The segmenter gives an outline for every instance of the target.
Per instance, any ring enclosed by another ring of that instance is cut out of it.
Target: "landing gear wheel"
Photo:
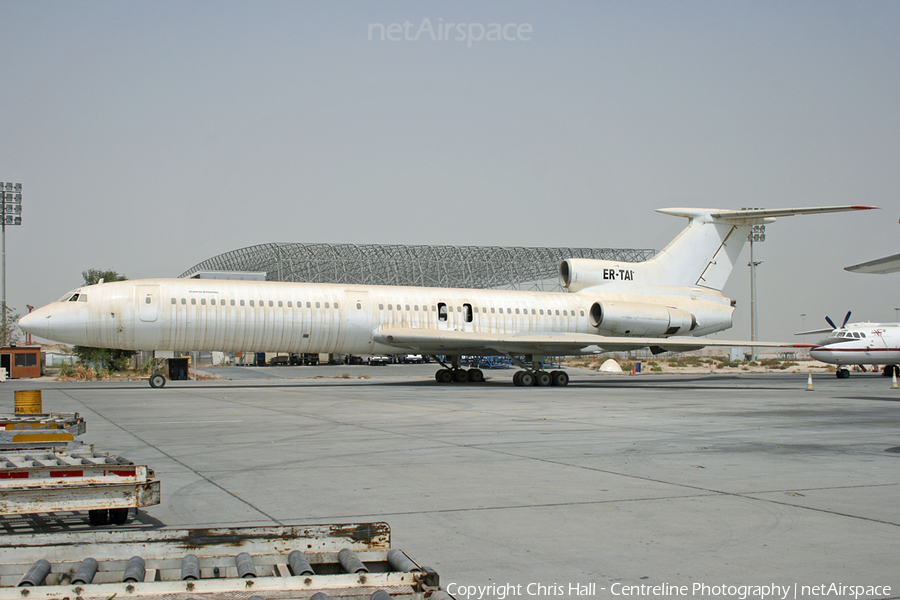
[[[469,381],[469,376],[468,372],[464,369],[454,369],[452,372],[452,381],[456,383],[461,383]]]
[[[452,380],[452,372],[448,369],[439,369],[435,374],[435,378],[438,383],[450,383]]]
[[[109,510],[105,509],[95,509],[93,510],[89,510],[89,522],[91,526],[102,526],[108,524],[109,520]]]
[[[850,374],[849,370],[841,368],[840,368],[836,370],[836,377],[840,379],[843,378],[849,378]]]
[[[557,386],[567,386],[569,381],[569,377],[566,372],[562,371],[551,371],[552,381],[552,385]]]
[[[539,371],[534,374],[534,385],[541,387],[551,386],[553,380],[551,374],[545,371]]]
[[[479,369],[470,369],[468,372],[468,381],[475,383],[480,383],[484,381],[484,376],[483,372]]]
[[[900,378],[900,366],[896,365],[885,365],[883,369],[883,376],[887,377],[891,377],[896,373]]]
[[[109,509],[109,523],[116,525],[124,525],[128,521],[129,517],[129,508],[116,508],[114,509]]]
[[[523,371],[518,371],[514,374],[513,378],[513,382],[515,386],[522,386],[521,379],[521,375],[525,372]]]
[[[522,371],[520,377],[520,385],[524,387],[530,387],[534,385],[535,377],[531,372],[526,371]]]
[[[152,388],[160,388],[165,386],[166,380],[164,376],[158,373],[153,373],[149,379],[149,383]]]

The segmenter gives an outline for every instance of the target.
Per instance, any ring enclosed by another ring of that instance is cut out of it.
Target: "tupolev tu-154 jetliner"
[[[461,355],[508,355],[521,369],[513,378],[517,386],[567,385],[569,378],[565,371],[543,371],[543,357],[650,348],[654,352],[688,350],[711,346],[781,345],[704,339],[698,337],[731,328],[735,302],[721,293],[753,225],[772,222],[774,217],[868,209],[868,205],[800,208],[735,210],[672,208],[657,211],[689,219],[687,227],[653,259],[637,263],[590,259],[567,259],[560,264],[560,282],[568,293],[508,290],[239,281],[203,279],[155,279],[112,282],[81,287],[19,319],[20,329],[39,337],[81,346],[138,350],[383,354],[418,353],[444,357],[435,376],[438,382],[480,382],[484,377],[480,369],[460,369]],[[149,381],[154,388],[165,384],[164,376],[154,372]]]

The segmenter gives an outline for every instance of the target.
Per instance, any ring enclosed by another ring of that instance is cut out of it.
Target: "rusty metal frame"
[[[145,600],[186,600],[193,598],[244,600],[255,595],[270,599],[308,598],[318,591],[331,591],[340,597],[367,600],[375,590],[381,589],[397,600],[424,600],[439,589],[439,577],[433,570],[422,566],[402,552],[404,570],[396,570],[390,556],[390,527],[385,523],[341,524],[183,530],[135,531],[120,530],[7,536],[0,538],[0,600],[48,600],[67,597],[85,600],[104,600],[115,596]],[[49,561],[51,569],[42,584],[24,588],[18,586],[23,574],[35,563],[42,560]],[[99,567],[91,583],[73,584],[68,581],[82,560],[88,557],[95,559]],[[313,569],[313,574],[294,574],[289,568],[289,552],[299,549]],[[181,561],[187,553],[197,557],[200,579],[182,580]],[[134,556],[140,556],[143,572],[141,581],[123,582],[127,561]],[[348,572],[340,566],[340,551],[349,551],[366,566],[366,571]],[[252,556],[254,575],[241,577],[234,559],[241,552]]]

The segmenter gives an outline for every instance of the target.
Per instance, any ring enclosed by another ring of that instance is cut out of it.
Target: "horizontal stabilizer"
[[[799,208],[726,210],[712,209],[684,208],[676,208],[656,209],[660,213],[693,219],[707,217],[721,221],[749,224],[766,222],[774,218],[798,215],[827,213],[877,209],[878,207],[863,205],[842,205],[838,206],[803,207]]]

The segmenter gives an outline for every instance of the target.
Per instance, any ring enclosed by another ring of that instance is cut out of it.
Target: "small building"
[[[41,347],[36,345],[34,346],[22,346],[0,347],[0,368],[6,369],[7,377],[12,379],[25,378],[36,378],[41,376],[42,365],[41,364]]]

